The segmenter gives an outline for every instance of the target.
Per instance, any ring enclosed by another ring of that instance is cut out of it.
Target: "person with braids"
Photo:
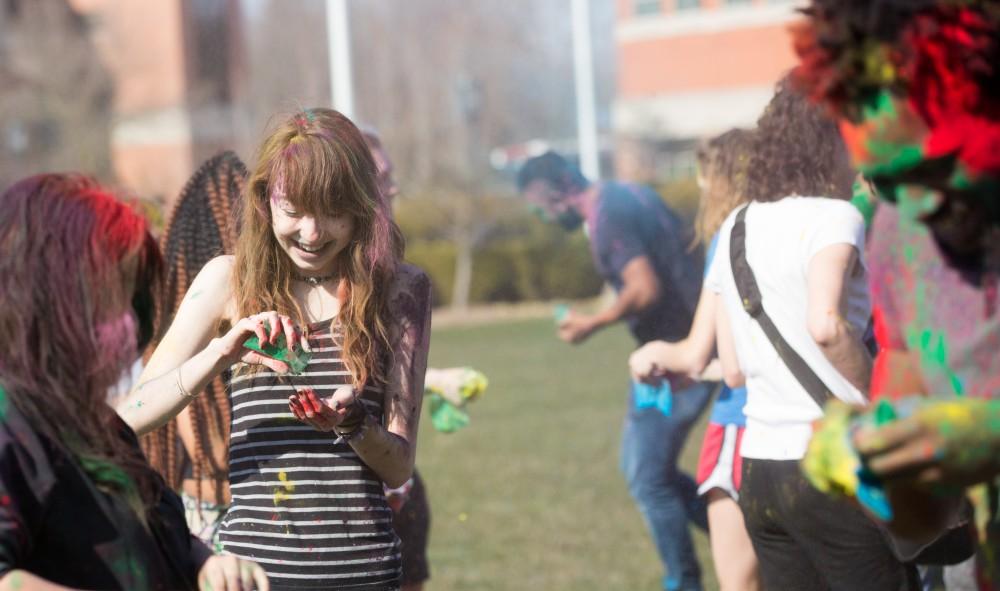
[[[697,472],[698,493],[706,498],[712,557],[721,591],[754,591],[760,588],[756,559],[738,503],[741,475],[740,442],[745,430],[746,418],[742,410],[746,402],[746,388],[728,388],[723,384],[714,403],[704,437]],[[746,201],[746,175],[754,132],[742,129],[732,129],[705,142],[697,150],[698,180],[701,196],[695,222],[696,240],[707,244],[706,273],[716,253],[719,227],[731,211]],[[701,378],[715,355],[717,293],[702,288],[690,333],[685,339],[673,343],[660,340],[648,342],[630,355],[629,364],[633,379],[654,383],[666,379]]]
[[[234,557],[215,556],[187,530],[180,500],[145,460],[136,437],[106,402],[106,392],[153,334],[154,295],[163,263],[145,220],[91,179],[75,175],[44,174],[18,181],[0,196],[0,335],[6,344],[0,359],[0,589],[85,589],[148,590],[201,589],[219,591],[267,590],[269,585],[261,567]]]
[[[199,272],[132,393],[119,406],[119,413],[142,435],[174,418],[212,380],[231,367],[232,420],[229,441],[229,481],[233,501],[218,534],[225,553],[254,559],[265,568],[274,589],[344,589],[370,591],[399,588],[400,552],[383,486],[399,487],[412,476],[429,338],[430,284],[424,272],[402,263],[402,237],[375,185],[375,164],[360,132],[344,115],[330,109],[311,109],[297,113],[278,125],[263,142],[247,185],[235,254],[213,259]]]
[[[837,116],[854,165],[871,181],[881,202],[874,218],[869,256],[880,349],[871,389],[887,401],[880,413],[899,415],[900,419],[880,423],[865,414],[852,442],[864,466],[884,487],[892,502],[891,529],[907,523],[925,523],[930,530],[940,524],[932,508],[972,487],[985,546],[980,551],[978,583],[982,589],[1000,588],[997,477],[1000,473],[1000,321],[997,296],[1000,261],[1000,2],[993,0],[812,0],[805,10],[806,20],[793,30],[793,44],[801,60],[794,75],[802,90]]]
[[[205,389],[176,418],[142,438],[141,443],[150,462],[164,477],[172,489],[181,491],[189,528],[212,548],[219,548],[218,530],[230,502],[227,474],[227,446],[230,422],[230,404],[226,384],[229,373],[225,372],[208,383]],[[157,307],[156,326],[167,328],[196,275],[213,257],[234,252],[237,234],[235,211],[246,185],[247,169],[234,153],[226,151],[209,158],[189,179],[174,207],[161,241],[166,267],[166,276]],[[153,342],[149,350],[151,354],[157,344]]]
[[[857,591],[899,591],[917,588],[916,569],[900,562],[881,530],[858,507],[839,503],[812,487],[798,468],[811,439],[813,422],[823,417],[825,400],[831,397],[859,406],[865,405],[872,358],[862,339],[870,316],[864,260],[865,230],[862,216],[850,202],[854,174],[834,121],[794,90],[786,76],[758,121],[747,171],[747,205],[737,208],[722,224],[717,251],[705,285],[720,296],[716,321],[718,350],[727,385],[747,387],[746,430],[741,443],[742,475],[739,503],[757,559],[764,589],[839,589]],[[752,305],[748,285],[757,284],[763,315]],[[819,393],[804,376],[808,372],[823,386]]]

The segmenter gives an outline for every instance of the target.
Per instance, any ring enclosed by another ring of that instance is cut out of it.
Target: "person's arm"
[[[431,286],[427,275],[414,267],[404,266],[399,272],[390,297],[390,307],[398,324],[393,327],[393,362],[384,391],[385,417],[384,424],[377,423],[371,415],[366,415],[357,436],[349,437],[349,442],[357,454],[380,478],[390,488],[399,488],[412,476],[429,346],[431,311]],[[340,388],[330,399],[320,399],[310,390],[290,400],[291,411],[301,420],[320,430],[327,431],[335,430],[349,415],[354,397],[351,387]]]
[[[737,388],[745,385],[745,377],[740,367],[727,310],[724,302],[719,301],[715,307],[716,345],[720,362],[722,366],[723,381],[731,388]]]
[[[14,569],[0,576],[0,591],[74,591],[74,588],[67,587],[53,583],[28,571],[19,569]]]
[[[868,392],[872,369],[872,359],[862,340],[862,335],[844,318],[847,306],[845,287],[848,280],[853,274],[861,272],[857,249],[852,244],[840,243],[827,246],[815,254],[809,261],[807,275],[807,327],[811,336],[837,371],[861,392]]]
[[[617,322],[630,315],[641,313],[654,305],[660,296],[661,286],[649,258],[645,256],[638,256],[631,259],[621,271],[622,285],[612,305],[593,315],[585,315],[571,313],[559,324],[559,337],[564,341],[576,344],[584,341],[595,332]]]
[[[230,278],[232,266],[231,257],[219,257],[209,262],[196,277],[176,314],[173,322],[146,365],[136,387],[115,407],[121,417],[140,436],[161,426],[177,415],[192,400],[191,395],[201,392],[210,380],[239,360],[266,365],[276,372],[287,372],[287,366],[283,363],[246,350],[241,346],[244,340],[255,333],[262,342],[269,339],[274,342],[284,329],[288,342],[296,342],[294,328],[288,318],[269,312],[241,319],[223,337],[215,338],[216,328],[225,317],[231,298]],[[266,335],[265,322],[272,331]]]
[[[693,376],[700,376],[713,357],[716,337],[716,308],[718,295],[703,287],[690,331],[686,339],[673,343],[655,341],[648,343],[631,354],[629,362],[633,377],[641,381],[672,373]]]

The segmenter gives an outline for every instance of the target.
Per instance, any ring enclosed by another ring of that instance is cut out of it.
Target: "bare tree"
[[[110,140],[111,101],[113,88],[111,79],[88,35],[88,24],[71,9],[66,0],[10,0],[0,5],[0,153],[0,182],[5,186],[18,177],[43,171],[80,170],[111,181]]]

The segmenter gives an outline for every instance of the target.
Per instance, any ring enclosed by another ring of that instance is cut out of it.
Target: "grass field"
[[[619,441],[626,402],[627,371],[625,363],[633,342],[621,325],[600,333],[582,346],[572,347],[556,340],[551,320],[525,320],[509,323],[436,330],[431,343],[431,365],[438,367],[468,365],[484,371],[491,381],[486,396],[469,407],[473,422],[464,430],[447,436],[434,431],[425,415],[421,431],[417,464],[427,484],[432,510],[430,556],[432,575],[429,591],[463,590],[613,590],[636,591],[660,589],[661,567],[640,515],[631,500],[618,470]],[[717,589],[705,534],[694,534],[707,589]],[[701,424],[692,434],[681,462],[686,471],[693,472],[703,429]]]

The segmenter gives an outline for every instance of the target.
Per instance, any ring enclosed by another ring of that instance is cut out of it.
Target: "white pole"
[[[327,34],[331,87],[332,106],[350,119],[354,119],[354,103],[350,48],[350,32],[347,5],[347,0],[326,0]]]
[[[582,174],[591,180],[598,180],[600,176],[600,165],[598,152],[596,122],[590,23],[589,0],[572,0],[572,19],[574,66],[575,87],[577,114],[578,144]]]

